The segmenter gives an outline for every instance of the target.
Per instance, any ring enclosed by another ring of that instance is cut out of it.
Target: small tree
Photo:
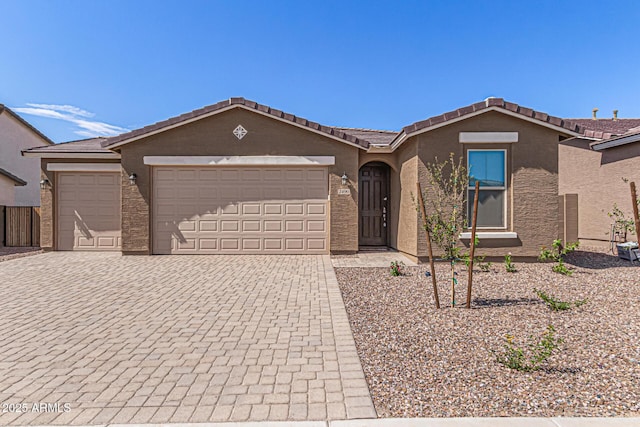
[[[428,227],[432,240],[444,253],[444,258],[450,261],[452,285],[452,305],[455,305],[455,285],[457,281],[456,277],[455,264],[460,257],[461,248],[457,245],[460,233],[464,230],[467,224],[466,219],[465,205],[468,182],[468,174],[461,158],[456,161],[454,153],[451,153],[448,161],[439,163],[436,156],[434,163],[428,163],[427,168],[429,184],[423,195],[423,200],[428,200],[428,206],[425,206],[426,216],[423,226]]]

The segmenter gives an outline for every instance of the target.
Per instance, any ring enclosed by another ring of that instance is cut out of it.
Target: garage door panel
[[[302,168],[251,167],[245,168],[209,167],[184,168],[189,172],[179,171],[184,167],[156,167],[153,174],[154,178],[161,175],[166,179],[154,181],[153,213],[154,217],[154,253],[161,253],[278,253],[326,253],[328,249],[327,193],[328,177],[326,168]],[[172,200],[158,196],[172,193],[181,195]],[[183,177],[197,176],[196,181],[178,180],[179,175]],[[173,227],[166,227],[167,220],[172,221]],[[174,171],[165,174],[165,168]]]
[[[283,189],[280,187],[265,187],[262,192],[263,196],[263,200],[275,200],[282,199],[283,197]]]
[[[324,203],[309,203],[307,206],[307,211],[309,215],[318,215],[325,216],[326,214],[326,204]]]
[[[243,220],[242,223],[242,231],[245,232],[259,232],[261,231],[260,227],[261,223],[260,220]]]
[[[285,206],[285,215],[289,216],[290,215],[303,215],[304,213],[304,204],[302,203],[286,203]]]
[[[62,250],[119,250],[121,246],[121,231],[120,173],[95,172],[59,172],[57,176],[57,249]]]
[[[218,221],[210,220],[200,220],[199,223],[199,230],[203,232],[214,232],[218,230]]]

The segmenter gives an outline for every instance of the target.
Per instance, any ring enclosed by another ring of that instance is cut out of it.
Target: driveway
[[[54,252],[0,263],[0,421],[0,425],[142,423],[277,420],[317,420],[376,417],[356,350],[337,282],[328,256],[184,256],[124,257],[119,254]]]

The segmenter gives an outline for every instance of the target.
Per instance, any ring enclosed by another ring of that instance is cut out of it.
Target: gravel
[[[570,278],[551,271],[551,264],[533,263],[516,263],[517,273],[507,273],[501,263],[494,263],[491,272],[474,272],[472,310],[465,309],[467,274],[465,267],[458,265],[459,283],[456,288],[457,306],[451,309],[449,264],[436,264],[441,308],[436,311],[433,301],[431,279],[424,276],[429,264],[406,268],[406,276],[391,277],[388,268],[335,268],[361,360],[378,415],[384,417],[553,416],[640,416],[640,266],[602,253],[580,251],[568,256],[567,263],[574,273]],[[522,372],[510,369],[496,362],[493,352],[502,350],[507,333],[515,336],[514,342],[524,348],[532,335],[538,338],[550,324],[555,327],[557,336],[566,340],[536,372]],[[534,286],[564,301],[589,300],[586,305],[563,312],[552,312],[533,292]]]

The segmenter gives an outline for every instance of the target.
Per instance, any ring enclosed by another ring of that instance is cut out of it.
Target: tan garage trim
[[[258,166],[326,166],[335,164],[335,156],[144,156],[144,164],[156,166]]]
[[[104,251],[121,250],[121,206],[120,173],[106,172],[57,172],[56,181],[57,250],[75,250]]]
[[[328,208],[328,169],[324,167],[185,167],[154,167],[153,172],[153,253],[158,254],[231,254],[235,253],[256,254],[266,253],[297,254],[309,253],[324,254],[329,252]]]
[[[46,165],[48,171],[58,171],[81,172],[120,172],[122,166],[118,163],[50,163]]]

